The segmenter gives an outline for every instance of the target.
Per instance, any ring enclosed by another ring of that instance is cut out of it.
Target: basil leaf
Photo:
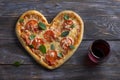
[[[19,19],[20,24],[21,23],[24,22],[24,19],[20,18],[22,19]]]
[[[57,55],[60,59],[61,58],[63,57],[62,53],[58,53]]]
[[[70,27],[70,28],[74,28],[75,26],[73,23]]]
[[[19,67],[21,64],[21,62],[17,61],[16,60],[13,64],[13,66]]]
[[[44,55],[46,52],[46,47],[44,45],[40,45],[39,48],[39,49]]]
[[[70,47],[69,45],[70,49],[74,49],[75,48],[74,45],[70,45]]]
[[[40,22],[38,23],[39,29],[46,30],[46,25],[44,23]]]
[[[52,43],[51,46],[51,50],[55,50],[55,47]]]
[[[69,31],[65,31],[61,33],[61,37],[66,37],[69,33]]]
[[[33,35],[32,33],[29,37],[30,40],[33,40],[35,37],[34,33]]]
[[[69,18],[69,17],[66,13],[64,16],[65,21],[66,20],[70,19]]]
[[[30,48],[34,48],[34,46],[33,45],[29,45]]]

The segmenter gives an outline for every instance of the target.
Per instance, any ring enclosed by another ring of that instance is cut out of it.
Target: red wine
[[[95,56],[99,58],[103,58],[105,56],[103,51],[101,49],[97,48],[91,48],[94,50],[92,50]]]
[[[108,43],[104,40],[99,39],[99,40],[94,41],[91,47],[90,46],[90,51],[89,56],[92,61],[97,63],[98,62],[105,58],[109,53],[110,51],[110,47]]]

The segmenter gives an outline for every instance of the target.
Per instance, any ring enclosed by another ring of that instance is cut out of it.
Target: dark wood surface
[[[20,0],[0,0],[0,80],[52,80],[120,80],[120,0],[50,0]],[[65,10],[72,10],[76,12],[83,18],[85,26],[83,41],[73,56],[63,65],[59,68],[51,71],[46,69],[42,67],[38,64],[35,61],[24,49],[19,42],[15,34],[15,25],[17,20],[22,13],[30,9],[34,9],[39,11],[44,14],[49,22],[53,21],[52,20],[60,11]],[[97,39],[103,39],[107,40],[110,44],[111,48],[111,53],[108,59],[108,60],[101,64],[97,65],[92,64],[87,56],[88,52],[88,48],[92,42]],[[21,61],[22,59],[23,63],[20,67],[16,67],[12,65],[15,61]]]

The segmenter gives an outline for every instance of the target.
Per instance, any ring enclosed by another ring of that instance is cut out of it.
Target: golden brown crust
[[[72,51],[67,52],[70,53],[66,55],[66,56],[59,60],[58,64],[53,66],[50,66],[44,62],[41,58],[32,52],[30,48],[26,45],[24,41],[21,37],[20,34],[21,36],[21,29],[19,25],[18,26],[18,22],[17,21],[16,28],[16,33],[18,38],[22,45],[34,59],[40,64],[45,67],[49,69],[54,69],[59,67],[60,66],[72,56],[78,47],[82,40],[84,29],[84,25],[82,19],[79,15],[72,11],[68,10],[63,11],[58,14],[54,19],[51,24],[48,24],[48,23],[45,17],[39,12],[35,10],[31,10],[26,12],[18,19],[24,18],[25,15],[29,15],[33,14],[37,15],[41,17],[41,21],[42,19],[46,25],[50,25],[55,21],[59,19],[59,15],[60,16],[64,14],[68,14],[75,17],[76,18],[78,23],[80,27],[80,33],[78,34],[80,34],[78,38],[78,43],[79,44],[75,45],[75,49]]]

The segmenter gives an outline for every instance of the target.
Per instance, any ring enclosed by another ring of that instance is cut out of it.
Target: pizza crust
[[[49,25],[53,24],[53,23],[57,21],[55,20],[59,20],[59,17],[65,14],[70,14],[71,16],[75,16],[75,17],[79,23],[80,27],[80,34],[79,32],[80,36],[78,38],[78,43],[79,44],[75,45],[75,49],[71,51],[67,52],[70,54],[68,54],[58,61],[58,64],[53,66],[50,66],[43,61],[42,58],[41,56],[41,58],[32,52],[29,47],[25,44],[24,40],[20,37],[21,33],[20,29],[21,31],[19,24],[18,26],[18,21],[16,25],[16,30],[15,28],[17,36],[19,40],[22,45],[34,59],[40,64],[45,67],[49,69],[54,69],[59,67],[65,62],[72,56],[79,46],[80,42],[81,43],[83,36],[84,28],[84,24],[82,19],[79,15],[74,12],[69,10],[65,10],[61,12],[55,17],[51,23],[51,24],[49,24],[44,16],[39,12],[35,10],[30,10],[26,12],[18,19],[24,18],[25,15],[31,15],[32,14],[39,15],[40,18],[41,16],[41,20],[43,20],[45,25]]]

